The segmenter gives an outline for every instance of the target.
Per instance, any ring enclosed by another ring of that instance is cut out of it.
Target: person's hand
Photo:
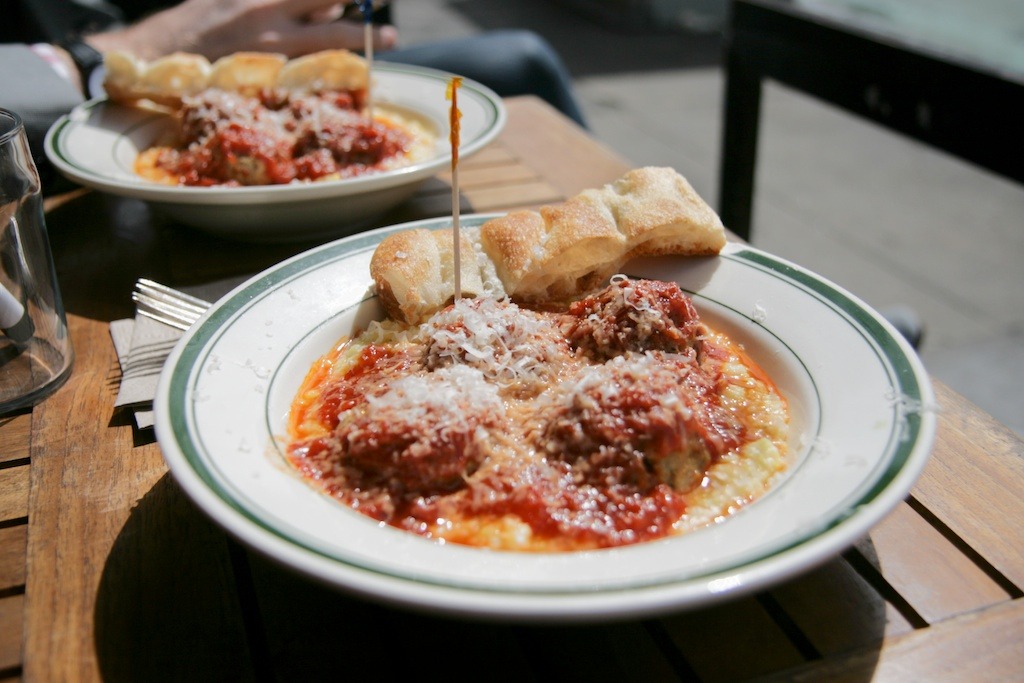
[[[364,27],[361,21],[340,20],[345,7],[336,1],[316,0],[186,0],[180,4],[155,14],[127,28],[88,36],[87,41],[100,51],[124,50],[144,59],[152,59],[178,50],[201,54],[212,60],[224,55],[240,51],[276,52],[292,57],[325,49],[342,48],[358,51],[364,47]],[[376,26],[373,30],[374,50],[387,50],[397,43],[397,30],[392,26]]]

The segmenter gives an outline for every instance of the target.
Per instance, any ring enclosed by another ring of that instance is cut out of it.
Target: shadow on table
[[[159,251],[158,229],[151,226],[148,205],[138,200],[123,200],[97,192],[85,192],[68,198],[58,206],[47,211],[46,218],[51,248],[66,312],[95,320],[111,320],[132,315],[131,291],[139,272],[158,280],[162,274],[151,271],[151,264],[164,261],[155,256]]]
[[[357,599],[312,581],[242,548],[194,507],[168,473],[134,507],[111,550],[100,581],[95,610],[95,646],[103,681],[323,680],[344,677],[345,672],[398,671],[412,661],[424,672],[441,672],[451,680],[493,671],[493,680],[613,680],[722,681],[777,674],[784,680],[819,659],[837,654],[834,649],[854,636],[859,644],[841,674],[845,681],[871,680],[886,625],[887,603],[840,559],[769,592],[702,609],[649,620],[573,625],[530,625],[466,621],[388,607]]]
[[[375,228],[404,221],[429,211],[436,215],[450,214],[450,186],[431,178],[421,194],[361,226],[339,224],[337,236],[309,241],[252,243],[220,237],[174,221],[141,200],[111,196],[100,192],[86,191],[69,196],[47,211],[46,218],[52,251],[66,311],[88,319],[110,321],[134,315],[131,294],[137,279],[143,276],[181,289],[227,279],[248,277],[323,243]],[[468,214],[473,209],[465,200],[462,207]]]
[[[100,579],[95,610],[95,644],[102,680],[112,683],[123,681],[204,680],[254,680],[244,631],[240,626],[238,602],[224,534],[187,500],[179,487],[167,473],[138,501],[113,545]]]
[[[308,248],[314,244],[247,244],[223,239],[171,221],[140,200],[116,197],[97,192],[86,192],[72,197],[48,211],[46,217],[53,254],[66,312],[91,319],[108,321],[130,316],[135,312],[131,294],[138,277],[145,277],[179,287],[252,274]]]

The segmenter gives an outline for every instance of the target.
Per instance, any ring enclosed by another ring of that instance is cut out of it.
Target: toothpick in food
[[[452,158],[451,162],[452,184],[452,231],[454,243],[453,257],[454,261],[454,293],[455,299],[461,298],[460,211],[458,171],[458,153],[460,142],[460,125],[461,113],[458,108],[457,91],[462,84],[462,77],[452,76],[448,84],[446,95],[446,99],[451,101],[450,116],[450,138]]]
[[[367,70],[368,74],[366,96],[366,107],[367,119],[373,120],[373,114],[372,77],[373,69],[373,24],[372,20],[373,12],[373,0],[360,0],[360,7],[364,20],[364,54],[367,64]]]

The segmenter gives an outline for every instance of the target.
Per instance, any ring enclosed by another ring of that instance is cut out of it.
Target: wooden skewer
[[[373,89],[372,85],[373,67],[373,51],[372,24],[369,20],[364,23],[365,56],[367,63],[368,74],[367,85],[367,116],[371,121],[373,118]]]
[[[367,64],[367,86],[366,93],[367,97],[366,106],[367,117],[372,121],[373,117],[373,94],[372,90],[373,62],[373,27],[372,18],[373,2],[370,0],[361,0],[360,5],[364,20],[364,54]]]
[[[457,92],[462,83],[462,78],[454,75],[449,82],[446,97],[451,101],[450,122],[450,137],[452,156],[451,166],[452,180],[452,220],[454,275],[454,296],[456,300],[462,297],[461,284],[461,244],[459,186],[458,175],[458,152],[460,141],[460,123],[461,113],[458,109]]]

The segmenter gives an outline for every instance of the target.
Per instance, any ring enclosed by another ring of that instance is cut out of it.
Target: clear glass
[[[33,161],[22,121],[17,114],[0,108],[0,414],[35,405],[63,384],[71,372],[73,353],[44,219],[39,175]]]

